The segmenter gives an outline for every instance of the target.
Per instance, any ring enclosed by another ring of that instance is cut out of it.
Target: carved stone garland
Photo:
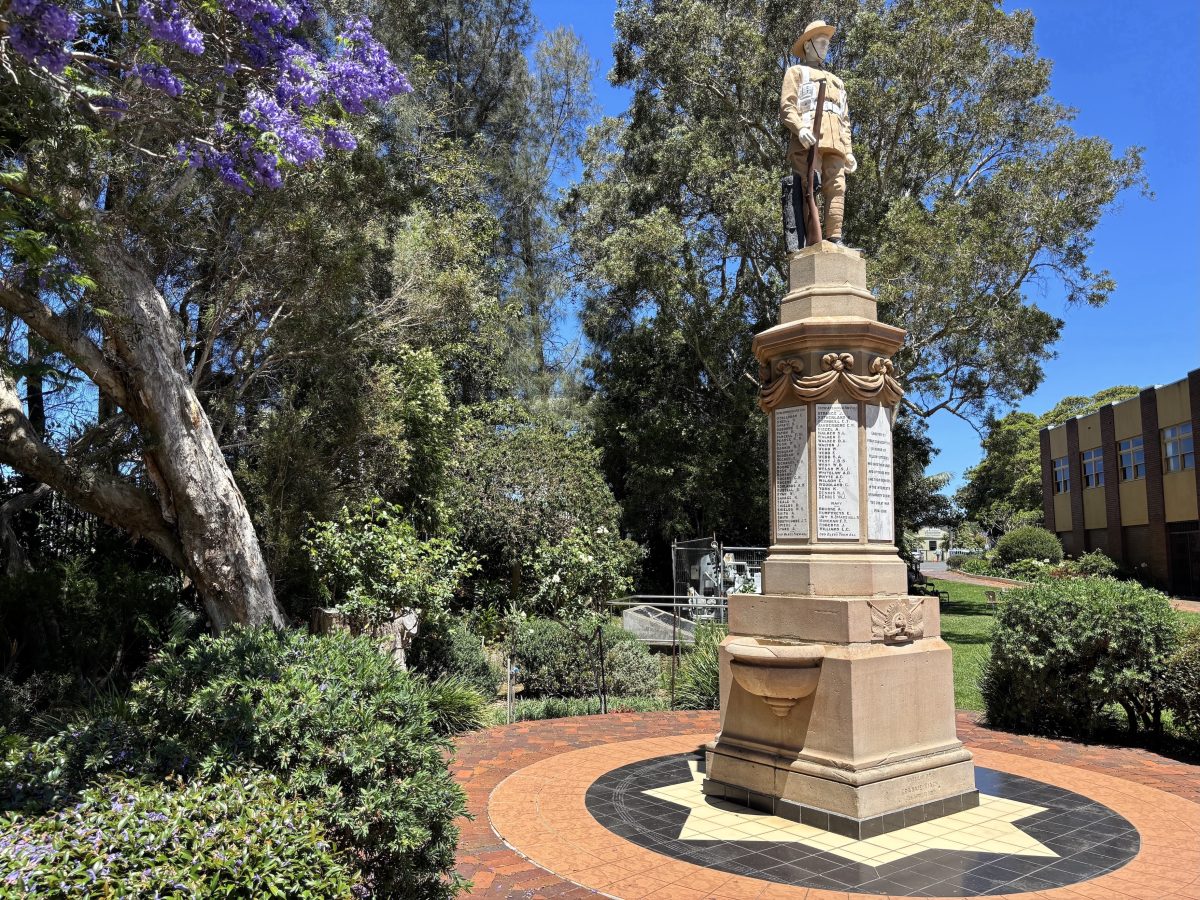
[[[870,365],[870,375],[861,376],[853,373],[855,359],[851,353],[826,353],[821,360],[824,371],[818,375],[802,377],[804,365],[801,359],[795,358],[776,360],[769,370],[765,365],[759,369],[764,379],[760,389],[760,407],[768,413],[791,396],[809,402],[822,400],[840,387],[856,401],[874,401],[886,405],[897,404],[903,396],[903,389],[894,376],[895,369],[891,359],[877,357]]]

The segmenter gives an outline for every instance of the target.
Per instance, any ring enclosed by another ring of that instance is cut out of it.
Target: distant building
[[[923,528],[913,536],[922,559],[926,561],[933,561],[942,559],[948,549],[948,542],[949,532],[940,528],[927,526]]]
[[[1098,548],[1128,568],[1144,570],[1153,581],[1179,596],[1200,596],[1200,496],[1196,474],[1195,436],[1200,430],[1200,372],[1199,368],[1180,381],[1143,390],[1137,396],[1040,432],[1043,502],[1046,528],[1057,533],[1070,557]]]

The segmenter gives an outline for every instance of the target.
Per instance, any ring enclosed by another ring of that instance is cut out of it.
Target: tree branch
[[[38,438],[23,411],[15,384],[7,373],[0,372],[0,462],[56,490],[74,504],[137,537],[144,537],[172,564],[184,569],[184,556],[178,537],[166,524],[153,497],[119,479],[75,464],[63,458]]]

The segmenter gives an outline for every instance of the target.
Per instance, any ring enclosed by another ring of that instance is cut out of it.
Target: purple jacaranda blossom
[[[184,83],[169,70],[166,66],[152,63],[142,63],[133,67],[130,74],[138,77],[148,86],[162,91],[172,98],[176,98],[182,95],[184,91]]]

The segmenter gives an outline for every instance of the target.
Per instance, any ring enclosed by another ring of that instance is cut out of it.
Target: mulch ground
[[[597,896],[593,892],[556,877],[513,851],[490,829],[486,805],[494,788],[510,774],[535,762],[569,751],[600,744],[670,735],[718,730],[718,715],[714,712],[662,712],[619,714],[529,722],[494,728],[463,736],[458,741],[452,771],[467,793],[468,809],[475,819],[462,823],[457,872],[473,882],[472,896],[533,898]],[[1200,805],[1200,767],[1176,761],[1149,751],[1006,734],[979,725],[975,713],[958,713],[958,734],[968,747],[987,749],[1080,768],[1127,780],[1170,793]]]

